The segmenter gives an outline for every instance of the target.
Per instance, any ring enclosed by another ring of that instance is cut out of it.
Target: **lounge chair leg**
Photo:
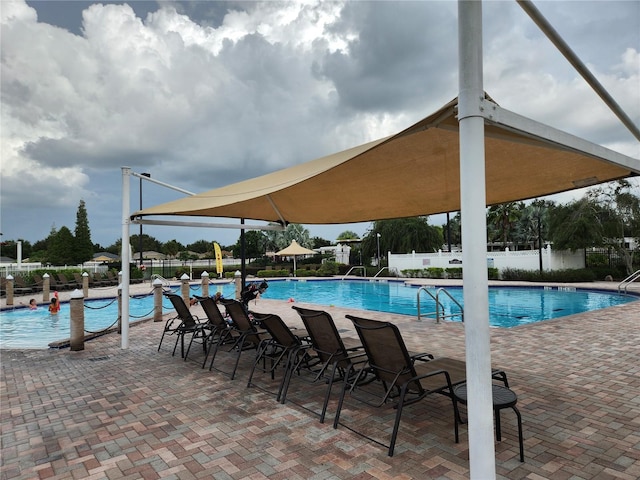
[[[279,389],[277,400],[283,405],[286,401],[286,397],[288,390],[291,378],[293,374],[294,366],[291,366],[289,370],[286,370]]]
[[[256,358],[253,363],[252,368],[251,367],[249,378],[248,376],[247,388],[251,387],[251,383],[253,375],[254,375],[255,369],[260,360],[263,356],[266,350],[266,346],[263,346],[258,350],[256,354]]]
[[[404,405],[404,401],[406,394],[406,389],[407,385],[405,384],[402,389],[401,392],[397,407],[397,411],[390,443],[388,454],[389,457],[392,457],[394,453],[394,450],[400,423],[402,412]]]
[[[339,419],[346,392],[348,385],[348,376],[345,376],[336,411],[334,418],[333,429],[337,429],[339,423]]]
[[[209,371],[211,371],[216,355],[221,343],[221,340],[219,339],[214,348],[212,353],[211,360],[209,364]]]
[[[238,349],[238,350],[235,363],[230,379],[234,381],[236,371],[238,366],[240,357],[243,349],[244,343],[244,338]]]
[[[335,363],[329,379],[329,383],[326,391],[324,400],[323,407],[320,417],[320,423],[324,423],[326,412],[328,405],[332,388],[333,383],[335,376],[337,368],[337,363]],[[346,379],[346,373],[345,376]]]
[[[184,359],[182,359],[186,362],[188,355],[190,351],[191,346],[195,337],[196,337],[197,333],[197,332],[194,331],[191,338],[185,353],[184,355]]]
[[[181,334],[178,334],[178,336],[174,345],[174,350],[173,348],[172,356],[175,356],[176,348],[177,350],[178,343],[180,340],[182,336]]]

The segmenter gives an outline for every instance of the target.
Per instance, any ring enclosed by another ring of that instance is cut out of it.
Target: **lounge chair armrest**
[[[454,391],[453,390],[453,386],[450,375],[448,371],[443,369],[440,369],[420,375],[414,377],[405,383],[402,388],[406,389],[409,384],[413,381],[425,379],[431,377],[438,375],[444,375],[447,384],[437,388],[425,388],[429,393],[433,393],[442,391],[446,389],[450,392]]]
[[[412,357],[410,357],[413,362],[418,361],[422,361],[427,362],[434,359],[434,356],[431,354],[423,352],[424,353],[419,353],[415,354],[411,352],[410,351],[411,356]]]
[[[361,359],[362,360],[368,361],[368,358],[365,352],[351,352],[347,357],[353,364],[361,363]]]
[[[364,350],[364,347],[362,346],[355,346],[347,348],[345,346],[345,351],[348,352],[358,352]]]

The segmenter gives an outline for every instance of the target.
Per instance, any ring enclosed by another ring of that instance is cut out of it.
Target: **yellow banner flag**
[[[214,248],[216,263],[216,273],[220,276],[223,272],[223,267],[221,249],[218,243],[214,241],[213,246],[214,244]]]

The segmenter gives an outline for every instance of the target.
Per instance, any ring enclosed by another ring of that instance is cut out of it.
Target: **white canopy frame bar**
[[[142,180],[148,181],[159,185],[191,196],[195,195],[195,193],[189,191],[176,186],[171,185],[167,183],[157,180],[146,175],[139,174],[134,172],[130,171],[130,175],[138,178]]]
[[[482,103],[482,113],[487,122],[506,127],[523,135],[530,134],[547,140],[567,150],[589,155],[599,159],[607,161],[615,165],[623,166],[631,170],[638,170],[637,160],[602,146],[528,118],[503,108],[491,101],[484,99]]]
[[[135,219],[130,222],[134,224],[165,226],[179,226],[199,228],[223,228],[249,230],[283,231],[287,227],[277,224],[266,225],[248,224],[235,224],[219,223],[197,222],[187,222],[179,221],[161,220],[139,219]]]
[[[549,39],[600,97],[612,111],[638,140],[640,140],[640,130],[631,119],[578,57],[530,0],[516,0],[521,7],[538,26],[541,30]]]
[[[267,195],[267,198],[272,207],[280,219],[282,225],[286,226],[287,223],[281,213],[279,209],[273,200],[271,195]]]

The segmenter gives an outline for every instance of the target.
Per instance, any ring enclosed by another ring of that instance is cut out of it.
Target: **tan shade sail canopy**
[[[398,134],[269,174],[135,212],[132,216],[165,215],[222,217],[310,224],[341,224],[460,211],[460,156],[456,98],[436,112]],[[611,151],[526,119],[501,108],[487,96],[482,114],[485,118],[485,144],[487,205],[491,205],[537,197],[640,174],[640,161]]]

